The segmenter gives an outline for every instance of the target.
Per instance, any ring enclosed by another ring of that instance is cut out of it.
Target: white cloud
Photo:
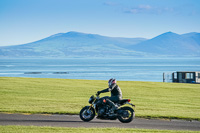
[[[112,6],[114,6],[119,5],[117,3],[113,2],[104,2],[103,5]]]
[[[153,8],[149,5],[139,5],[138,8],[139,9],[149,10]]]
[[[132,8],[128,8],[124,10],[125,13],[138,14],[161,14],[169,12],[174,12],[174,9],[173,8],[165,7],[163,8],[153,7],[150,5],[140,5]]]

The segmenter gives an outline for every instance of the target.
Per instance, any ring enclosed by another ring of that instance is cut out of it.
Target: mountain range
[[[172,32],[167,32],[163,34],[157,36],[151,39],[139,38],[132,38],[112,37],[108,37],[95,34],[89,34],[77,32],[69,32],[65,33],[59,33],[35,42],[20,45],[10,46],[4,46],[0,47],[0,57],[15,57],[24,58],[22,57],[31,58],[43,57],[45,58],[52,57],[56,58],[79,57],[111,57],[109,58],[118,57],[200,57],[200,33],[194,32],[180,35]]]

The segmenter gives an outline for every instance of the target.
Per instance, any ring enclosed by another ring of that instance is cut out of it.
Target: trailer
[[[179,83],[199,83],[200,85],[200,71],[176,71],[178,72],[173,72],[172,75],[172,82]]]

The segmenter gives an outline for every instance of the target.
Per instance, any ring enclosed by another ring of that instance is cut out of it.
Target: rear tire
[[[83,109],[82,108],[79,115],[81,119],[82,120],[86,122],[88,122],[92,120],[95,116],[95,112],[94,108],[89,106],[85,106]]]
[[[121,108],[120,108],[118,112],[119,112],[118,116],[118,120],[123,123],[128,123],[132,121],[135,116],[135,113],[133,109],[129,107],[123,107]]]

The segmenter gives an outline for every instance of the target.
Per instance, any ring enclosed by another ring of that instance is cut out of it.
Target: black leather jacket
[[[100,92],[100,93],[111,92],[111,97],[116,96],[120,98],[122,98],[122,92],[119,86],[115,83],[115,84],[110,85],[112,86],[108,86],[110,87],[101,91]]]

